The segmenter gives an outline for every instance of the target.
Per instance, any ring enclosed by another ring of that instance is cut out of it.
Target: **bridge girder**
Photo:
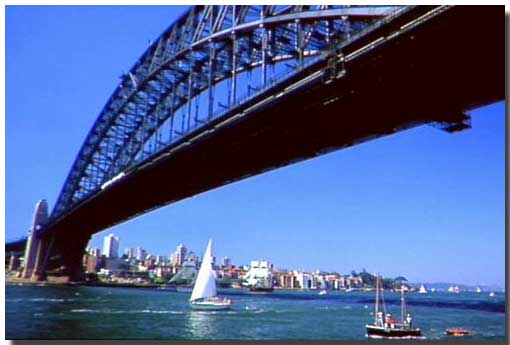
[[[93,195],[106,183],[122,173],[179,140],[195,129],[218,117],[248,97],[291,75],[325,54],[338,43],[349,40],[352,35],[399,8],[383,6],[330,6],[324,5],[300,6],[193,6],[166,30],[148,49],[125,75],[99,115],[88,135],[68,175],[51,215],[54,220]]]
[[[61,216],[47,224],[41,231],[41,239],[49,240],[48,259],[44,270],[51,275],[80,279],[82,252],[92,234],[156,208],[259,173],[422,124],[436,124],[450,133],[470,127],[468,110],[504,99],[504,87],[500,77],[504,67],[499,42],[503,40],[501,15],[503,8],[458,6],[412,6],[395,12],[335,47],[335,51],[291,75],[243,102],[226,109],[227,113],[207,122],[195,132],[181,133],[178,139],[147,159],[134,162],[127,173],[107,182],[123,179],[103,192],[88,194],[86,189],[79,191],[82,200]],[[135,112],[137,102],[147,96],[145,88],[128,100],[126,111],[98,118],[96,124],[106,127],[109,138],[138,130],[146,115]],[[86,151],[95,153],[95,160],[105,158],[104,166],[87,164],[85,155],[76,164],[92,175],[95,170],[109,168],[108,160],[115,161],[115,152],[107,151],[108,147],[124,143],[96,135],[90,139],[99,149]],[[169,65],[181,74],[164,74],[171,86],[183,74],[184,81],[179,89],[172,91],[172,107],[189,99],[185,68]],[[25,241],[6,243],[6,252],[19,252]],[[220,84],[207,76],[207,92]],[[140,81],[129,75],[124,79],[140,86]],[[109,158],[98,156],[97,150],[105,150]],[[115,121],[116,126],[108,126],[109,121]],[[149,79],[146,84],[158,85]],[[478,42],[474,50],[471,42]],[[72,171],[76,176],[81,172]]]

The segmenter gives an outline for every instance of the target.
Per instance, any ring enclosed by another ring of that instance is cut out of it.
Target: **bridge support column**
[[[48,220],[48,203],[43,199],[38,201],[35,207],[34,215],[32,223],[32,227],[30,229],[30,235],[28,236],[27,243],[25,249],[24,266],[22,275],[22,279],[23,278],[31,279],[32,275],[35,265],[41,234],[39,230],[41,230]]]
[[[9,262],[8,271],[11,272],[16,271],[18,268],[20,263],[19,256],[13,253],[12,253],[10,257]]]
[[[24,260],[24,268],[22,274],[22,278],[30,279],[32,276],[35,267],[37,254],[41,235],[40,230],[46,223],[48,219],[48,207],[47,203],[44,199],[39,201],[36,205],[33,218],[32,226],[27,241],[25,249]]]
[[[30,278],[32,274],[34,267],[36,257],[36,253],[39,241],[38,235],[36,231],[32,230],[27,240],[24,257],[24,268],[22,274],[22,278]]]
[[[45,260],[48,253],[48,248],[49,240],[46,238],[41,238],[38,244],[36,254],[35,261],[31,277],[31,281],[40,281],[45,279]]]
[[[67,228],[52,234],[46,241],[46,245],[41,246],[41,262],[40,273],[37,279],[45,279],[49,281],[64,283],[69,282],[77,282],[83,280],[83,273],[82,264],[85,248],[90,239],[91,235],[82,229],[71,229]]]

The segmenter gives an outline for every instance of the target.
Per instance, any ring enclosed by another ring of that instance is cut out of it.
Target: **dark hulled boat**
[[[423,338],[421,330],[418,328],[414,328],[403,326],[397,326],[393,328],[381,326],[370,325],[366,325],[367,333],[367,337],[372,338],[400,339],[413,338]]]
[[[273,287],[255,286],[250,286],[249,289],[250,292],[271,292],[275,289]]]
[[[401,320],[394,320],[391,315],[379,310],[379,300],[381,296],[383,306],[383,310],[385,310],[384,304],[383,289],[380,280],[380,276],[378,276],[376,282],[376,297],[374,319],[374,323],[372,324],[366,325],[366,336],[370,338],[397,339],[423,339],[424,337],[420,329],[413,326],[411,314],[406,312],[405,295],[404,287],[402,284],[401,293]]]

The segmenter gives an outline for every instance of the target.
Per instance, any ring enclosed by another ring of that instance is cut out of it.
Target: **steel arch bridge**
[[[89,133],[70,171],[51,215],[53,220],[125,175],[130,168],[159,153],[228,111],[328,55],[341,44],[350,40],[377,20],[406,8],[382,6],[332,6],[324,5],[304,6],[196,6],[189,9],[156,40],[124,76],[102,110]]]
[[[449,132],[470,128],[468,110],[504,99],[503,9],[487,6],[197,6],[189,9],[156,40],[125,75],[95,121],[68,175],[53,211],[49,215],[46,201],[38,202],[29,238],[6,243],[6,252],[25,252],[24,278],[43,279],[46,273],[79,281],[83,251],[92,234],[153,209],[259,173],[423,124],[433,124]]]

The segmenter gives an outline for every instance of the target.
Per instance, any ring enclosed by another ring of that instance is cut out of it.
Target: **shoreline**
[[[41,281],[33,281],[29,279],[15,278],[17,279],[6,278],[5,285],[32,286],[86,286],[101,287],[134,288],[145,288],[156,289],[160,288],[172,290],[177,288],[175,287],[162,284],[147,284],[125,283],[116,283],[96,282],[92,283],[88,282],[81,282]]]
[[[189,288],[191,287],[160,284],[146,284],[126,283],[90,282],[66,282],[44,281],[33,281],[29,279],[17,278],[12,279],[6,276],[5,285],[17,285],[21,286],[25,285],[30,286],[80,286],[101,287],[124,288],[130,288],[141,289],[139,288],[155,289],[171,291],[177,291],[184,288]],[[279,288],[275,288],[274,291],[294,291],[298,292],[315,291],[320,291],[320,289],[297,289]],[[219,288],[222,289],[243,290],[243,288],[227,287],[229,288]],[[329,291],[349,293],[344,290],[329,290]],[[355,291],[362,292],[371,292],[368,290],[365,291],[360,289]]]

